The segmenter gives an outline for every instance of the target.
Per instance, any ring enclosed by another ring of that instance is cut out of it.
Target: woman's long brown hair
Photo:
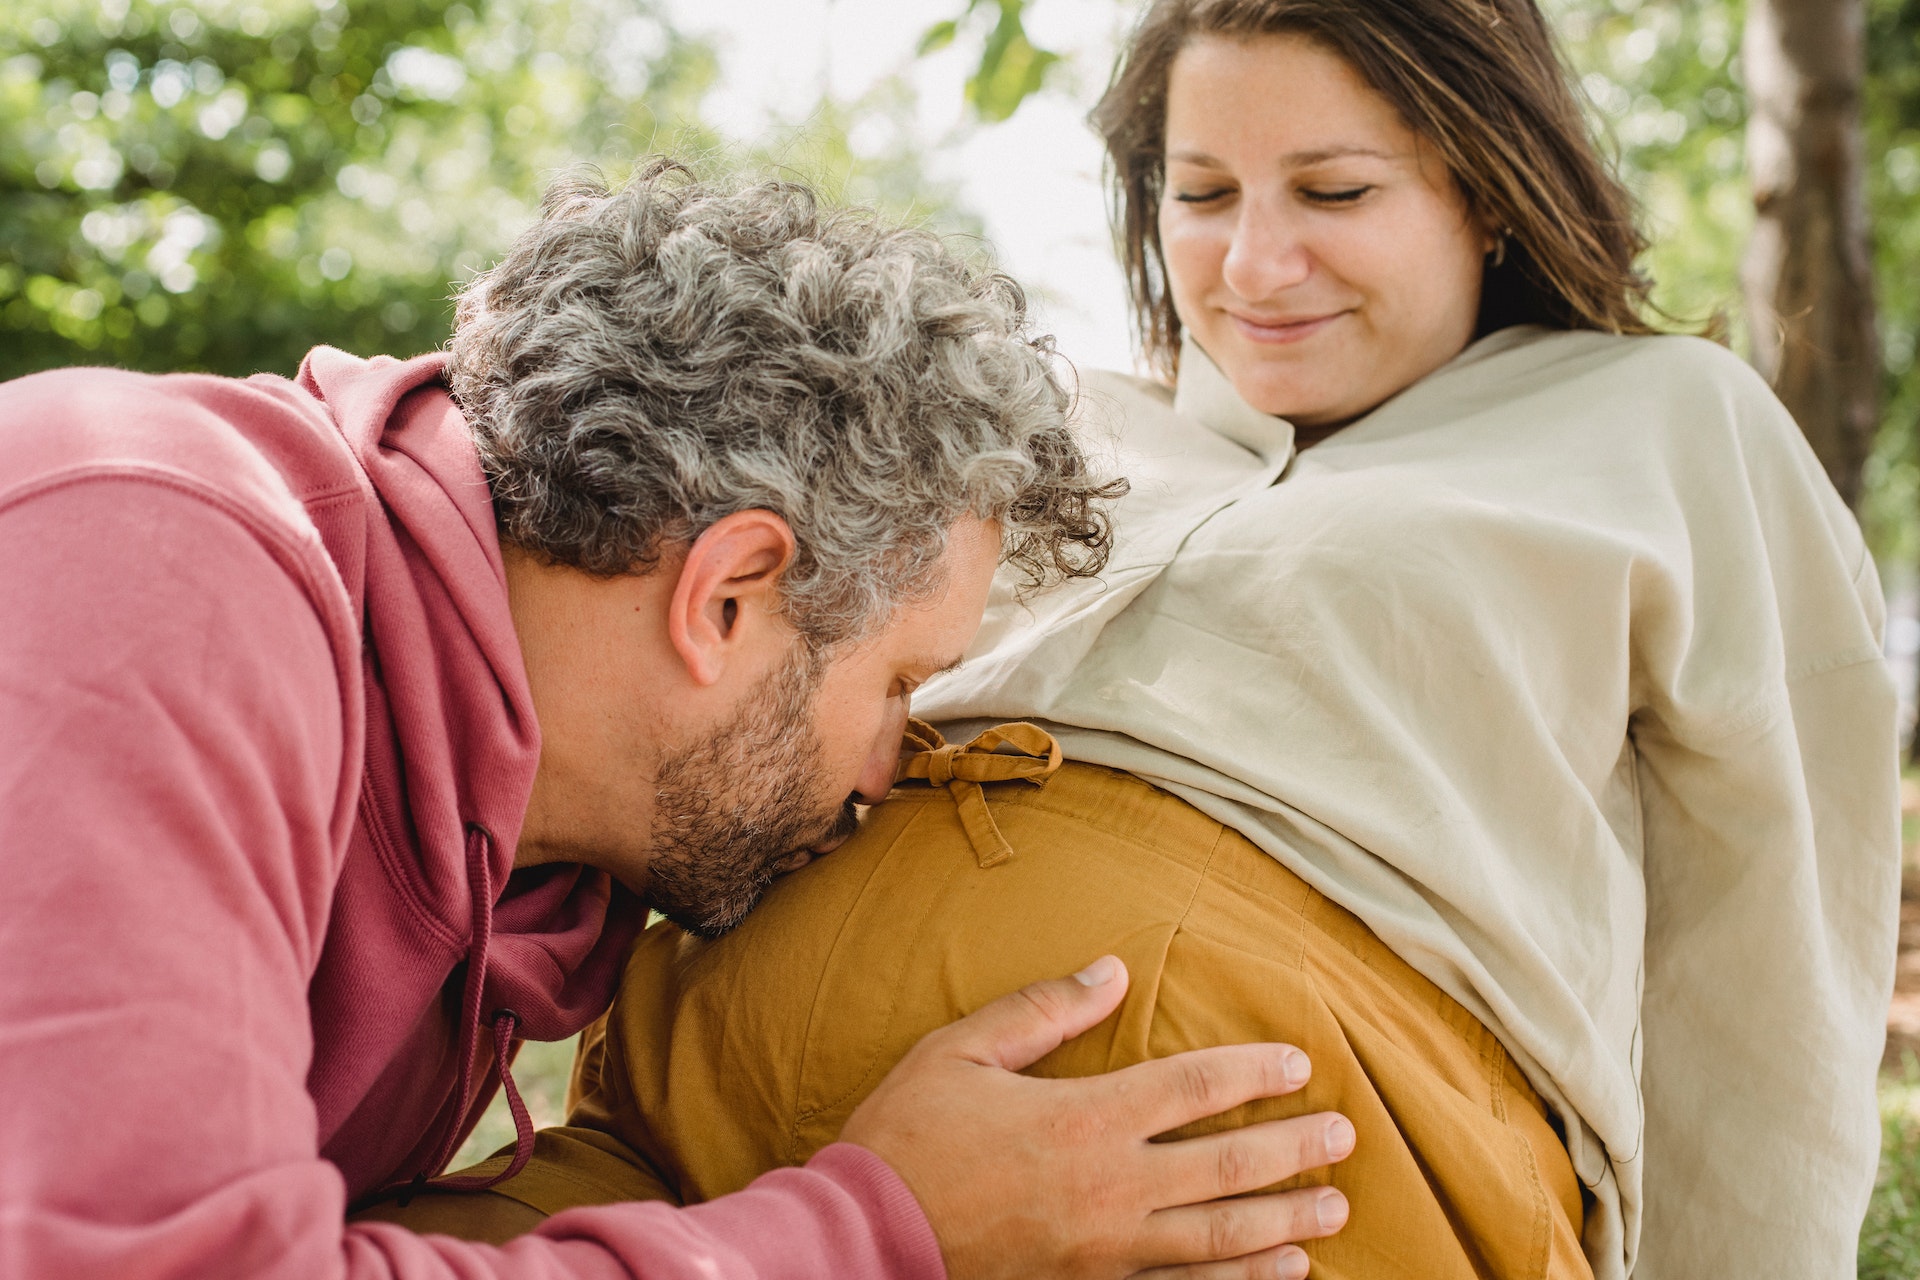
[[[1652,333],[1649,282],[1634,266],[1647,243],[1635,224],[1633,200],[1597,152],[1535,0],[1153,0],[1117,64],[1111,84],[1091,117],[1108,148],[1113,222],[1127,272],[1138,338],[1153,368],[1174,376],[1182,329],[1168,290],[1157,216],[1165,181],[1164,131],[1170,70],[1181,49],[1198,37],[1250,38],[1290,34],[1312,39],[1345,59],[1445,161],[1475,216],[1492,234],[1507,236],[1504,260],[1486,270],[1478,329],[1482,333],[1517,323],[1634,334]]]

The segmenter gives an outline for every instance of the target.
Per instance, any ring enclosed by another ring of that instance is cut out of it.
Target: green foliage
[[[918,42],[916,52],[918,56],[924,56],[943,49],[952,44],[958,33],[959,24],[957,20],[944,20],[930,26]]]
[[[446,336],[451,283],[478,268],[530,214],[544,176],[579,159],[621,171],[635,155],[665,145],[709,147],[711,135],[682,126],[715,73],[711,52],[673,35],[648,0],[482,0],[479,12],[449,0],[207,0],[189,7],[139,0],[16,0],[0,14],[0,378],[60,364],[109,362],[143,369],[291,370],[308,347],[323,342],[362,352],[429,349]]]
[[[1870,206],[1875,226],[1876,276],[1887,387],[1882,431],[1866,472],[1868,525],[1882,558],[1895,557],[1909,563],[1920,556],[1920,388],[1913,376],[1917,346],[1920,342],[1920,224],[1920,0],[1869,0],[1867,99],[1865,105]]]
[[[1644,264],[1655,283],[1655,305],[1683,326],[1696,327],[1721,316],[1740,334],[1739,264],[1754,218],[1744,167],[1745,96],[1739,78],[1737,57],[1745,12],[1742,0],[1697,0],[1678,6],[1634,0],[1544,0],[1543,4],[1603,142],[1611,150],[1622,178],[1640,201],[1652,246]]]
[[[988,11],[994,20],[985,33],[977,65],[966,84],[966,98],[979,119],[991,123],[1009,118],[1027,98],[1042,88],[1051,69],[1062,61],[1058,53],[1035,46],[1024,28],[1024,13],[1031,0],[970,0],[958,18],[935,23],[923,34],[918,47],[922,56],[950,46],[977,12]]]

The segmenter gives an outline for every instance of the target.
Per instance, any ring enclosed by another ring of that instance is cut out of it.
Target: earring
[[[1512,233],[1510,228],[1506,228],[1501,231],[1494,247],[1488,255],[1487,260],[1488,267],[1496,269],[1503,265],[1507,255],[1508,243]]]

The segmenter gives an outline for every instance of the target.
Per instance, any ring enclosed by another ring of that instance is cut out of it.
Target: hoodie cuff
[[[946,1271],[937,1238],[916,1196],[890,1165],[869,1149],[850,1143],[834,1143],[822,1149],[804,1167],[832,1180],[865,1209],[875,1228],[875,1245],[887,1260],[886,1274],[899,1280],[946,1280]]]

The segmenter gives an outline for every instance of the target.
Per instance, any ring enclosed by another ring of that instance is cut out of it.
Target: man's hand
[[[1126,968],[1109,955],[1072,978],[1041,982],[997,1001],[921,1040],[850,1117],[840,1137],[869,1148],[888,1162],[916,1194],[938,1238],[952,1280],[1054,1276],[1079,1280],[1114,1280],[1139,1273],[1184,1280],[1299,1280],[1309,1261],[1291,1242],[1330,1235],[1347,1221],[1346,1198],[1325,1187],[1225,1200],[1347,1156],[1355,1135],[1347,1119],[1328,1112],[1170,1143],[1150,1143],[1153,1136],[1259,1098],[1289,1093],[1303,1086],[1311,1070],[1302,1052],[1285,1045],[1241,1045],[1199,1050],[1080,1080],[1035,1079],[1015,1073],[1112,1013],[1126,992]]]

